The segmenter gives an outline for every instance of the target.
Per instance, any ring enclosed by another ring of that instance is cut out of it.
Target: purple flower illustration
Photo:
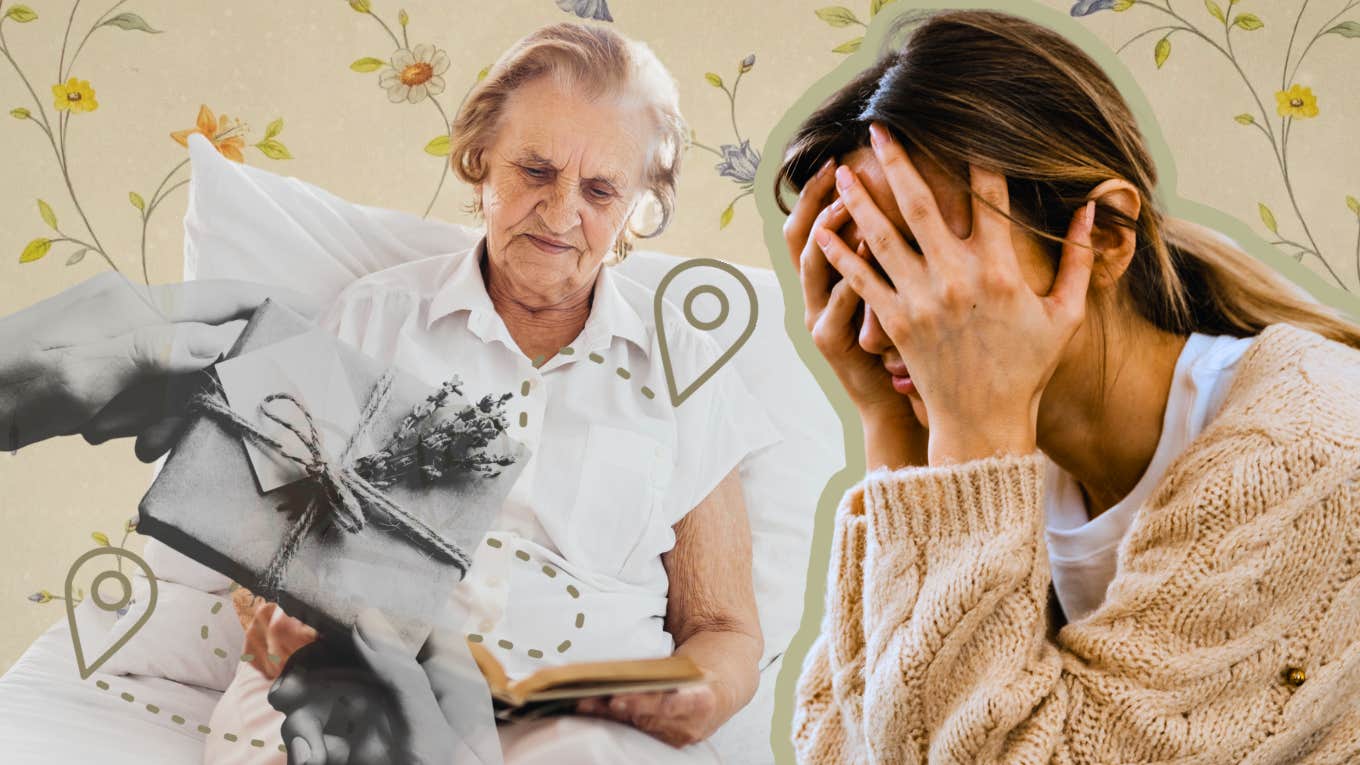
[[[743,185],[749,185],[753,183],[760,160],[758,152],[751,148],[749,139],[742,141],[738,144],[724,144],[720,146],[722,161],[714,167],[721,176],[730,178]]]
[[[1076,17],[1083,17],[1100,11],[1113,9],[1114,0],[1077,0],[1070,10],[1070,15]]]
[[[556,4],[561,10],[573,13],[578,17],[610,22],[614,21],[608,8],[607,0],[555,0]]]

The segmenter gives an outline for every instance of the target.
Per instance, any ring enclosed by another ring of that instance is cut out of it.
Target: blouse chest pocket
[[[568,534],[572,549],[564,552],[570,557],[580,556],[574,562],[611,576],[619,574],[634,552],[651,531],[651,526],[663,518],[662,501],[669,486],[672,463],[672,449],[656,437],[637,431],[602,425],[589,425],[576,495],[568,521]]]

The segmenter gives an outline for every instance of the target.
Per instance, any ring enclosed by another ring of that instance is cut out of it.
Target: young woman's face
[[[488,257],[523,297],[544,306],[555,304],[591,285],[603,260],[622,231],[639,194],[644,163],[651,146],[645,115],[640,105],[609,97],[590,99],[573,87],[559,85],[553,77],[541,77],[522,86],[508,97],[495,141],[485,153],[486,178],[478,186],[488,238]]]
[[[966,187],[951,179],[941,166],[910,147],[907,154],[932,191],[943,219],[956,237],[966,238],[972,230],[971,200]],[[894,224],[911,247],[920,252],[919,244],[907,225],[872,149],[864,146],[842,157],[838,161],[854,170],[879,208]],[[1053,263],[1034,237],[1023,229],[1012,226],[1012,242],[1024,279],[1036,294],[1047,294],[1056,274]],[[859,343],[864,350],[878,356],[898,387],[909,372],[892,341],[872,312],[866,309],[859,335]],[[923,400],[913,388],[906,394],[918,419],[928,427],[928,419]],[[863,239],[853,220],[840,230],[841,237],[853,250]],[[967,166],[955,168],[962,178],[967,178]],[[928,263],[930,254],[924,252]]]

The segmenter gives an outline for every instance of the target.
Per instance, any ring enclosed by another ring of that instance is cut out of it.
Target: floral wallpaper
[[[9,313],[106,269],[148,284],[179,278],[189,134],[201,133],[227,158],[307,180],[354,201],[468,223],[466,190],[450,179],[448,123],[500,51],[536,26],[571,17],[609,25],[652,45],[677,80],[691,133],[675,222],[650,248],[766,266],[770,263],[752,196],[768,132],[801,94],[863,45],[868,24],[897,7],[929,7],[914,0],[661,3],[632,0],[507,0],[498,4],[433,0],[322,0],[285,4],[254,0],[212,6],[165,0],[0,0],[0,125],[0,312]],[[1360,0],[1034,0],[1055,17],[1075,20],[1121,58],[1151,104],[1176,160],[1176,192],[1248,222],[1262,237],[1342,293],[1360,294],[1360,155],[1355,149],[1360,99],[1351,74],[1360,55]],[[13,615],[0,623],[0,672],[55,618],[53,586],[86,543],[69,529],[124,528],[149,475],[121,443],[92,447],[66,439],[0,458],[0,518],[25,532],[11,541],[0,596]],[[1003,11],[1017,0],[996,0]]]

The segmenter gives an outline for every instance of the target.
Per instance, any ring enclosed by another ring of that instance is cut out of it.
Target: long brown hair
[[[882,123],[902,142],[935,161],[970,193],[968,178],[956,170],[972,162],[1007,177],[1012,221],[1039,237],[1055,263],[1072,217],[1094,187],[1109,178],[1123,178],[1138,188],[1142,208],[1136,220],[1097,201],[1097,225],[1132,227],[1138,244],[1122,281],[1135,310],[1157,328],[1177,334],[1204,333],[1251,337],[1272,323],[1286,322],[1360,349],[1360,328],[1338,311],[1304,298],[1298,287],[1209,229],[1165,214],[1156,200],[1157,171],[1135,120],[1117,88],[1095,61],[1068,39],[1043,26],[1015,16],[991,11],[964,10],[903,17],[892,32],[919,22],[902,44],[890,49],[820,106],[792,137],[776,177],[775,194],[782,211],[789,212],[781,193],[787,186],[799,191],[825,159],[840,157],[868,144],[867,127],[871,121]]]

